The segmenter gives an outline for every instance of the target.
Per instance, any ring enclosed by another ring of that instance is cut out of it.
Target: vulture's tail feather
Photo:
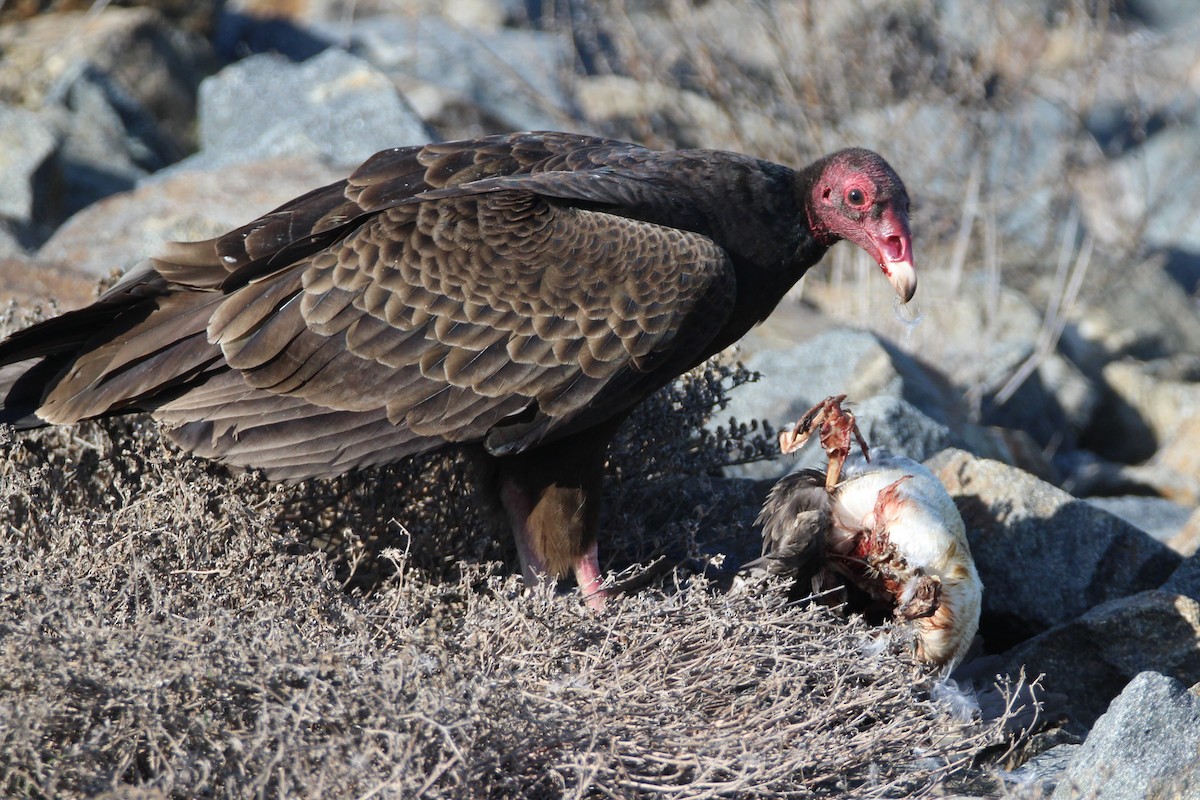
[[[177,389],[219,360],[219,350],[207,341],[206,326],[212,304],[222,298],[219,292],[170,293],[161,276],[149,271],[133,280],[123,282],[91,305],[30,326],[0,342],[0,422],[25,429],[141,410],[173,397]]]

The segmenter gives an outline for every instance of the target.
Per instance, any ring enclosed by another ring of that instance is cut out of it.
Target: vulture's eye
[[[853,206],[861,206],[865,200],[865,196],[862,190],[857,188],[851,188],[846,194],[846,198],[848,203]]]

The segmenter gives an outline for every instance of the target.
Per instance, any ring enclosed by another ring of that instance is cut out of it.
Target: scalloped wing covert
[[[47,385],[42,398],[21,388],[29,415],[54,424],[144,408],[174,427],[170,435],[195,453],[293,479],[394,460],[452,442],[483,441],[494,454],[514,453],[615,417],[709,354],[736,301],[736,279],[728,254],[703,233],[704,173],[679,182],[676,174],[705,165],[703,159],[654,152],[633,144],[568,134],[539,132],[390,150],[373,156],[345,181],[313,191],[216,240],[172,245],[109,291],[96,305],[35,326],[8,340],[5,364],[50,353],[36,374]]]
[[[672,364],[697,360],[708,343],[701,335],[679,342],[678,335],[698,313],[717,330],[732,304],[734,283],[726,254],[706,237],[658,225],[552,203],[536,195],[500,191],[385,209],[333,248],[315,254],[306,263],[249,284],[226,298],[209,321],[209,339],[220,345],[226,362],[253,388],[299,397],[317,407],[357,412],[385,409],[389,421],[422,437],[453,441],[477,441],[510,416],[538,419],[536,439],[549,435],[588,409],[598,422],[641,400],[644,377],[667,359]],[[594,406],[603,392],[605,407]]]

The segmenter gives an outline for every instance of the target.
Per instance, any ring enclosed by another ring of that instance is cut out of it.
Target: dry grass
[[[933,678],[908,655],[906,644],[822,609],[787,606],[780,591],[720,591],[692,569],[617,602],[602,616],[589,613],[574,594],[528,593],[505,565],[485,559],[503,552],[467,459],[445,457],[420,467],[404,466],[307,487],[275,487],[177,454],[163,445],[153,424],[137,419],[0,437],[0,795],[29,797],[130,796],[134,790],[175,797],[718,797],[923,796],[964,778],[983,750],[1001,743],[1000,728],[961,721],[930,693]],[[630,543],[660,524],[663,538],[683,536],[696,557],[712,550],[711,510],[679,500],[688,469],[702,471],[754,448],[736,429],[725,445],[699,444],[695,427],[738,374],[709,370],[659,396],[615,450],[610,524],[630,524],[612,547],[628,558]],[[452,563],[416,530],[441,524],[460,542]],[[307,499],[322,496],[328,513],[297,514]],[[628,461],[630,447],[646,455],[640,466]],[[473,520],[489,532],[472,538]]]
[[[86,795],[121,786],[153,787],[171,796],[627,796],[664,793],[677,797],[817,795],[902,796],[930,789],[991,741],[927,699],[927,678],[898,648],[865,656],[866,629],[823,612],[785,607],[775,593],[730,595],[708,592],[702,581],[623,599],[610,614],[591,616],[573,596],[530,595],[494,565],[466,565],[453,583],[430,580],[392,549],[398,572],[368,595],[346,593],[326,557],[272,524],[280,493],[258,495],[251,479],[223,480],[193,462],[163,453],[147,432],[118,438],[95,429],[43,435],[34,447],[6,443],[0,606],[0,793],[40,797]]]

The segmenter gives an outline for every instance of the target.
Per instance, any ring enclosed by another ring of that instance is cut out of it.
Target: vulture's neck
[[[713,221],[714,239],[733,255],[738,275],[738,301],[733,323],[742,329],[736,338],[766,317],[802,276],[826,254],[828,245],[818,241],[809,225],[806,203],[813,182],[812,167],[800,172],[766,161],[747,159],[733,162],[734,179],[726,184],[733,187],[733,200],[740,213],[722,215]]]

